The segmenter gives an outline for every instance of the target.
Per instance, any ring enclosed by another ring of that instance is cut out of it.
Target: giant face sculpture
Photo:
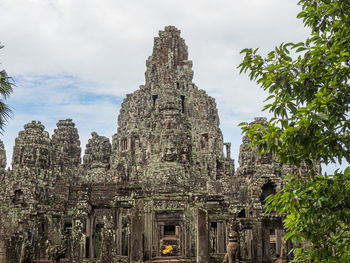
[[[172,162],[177,160],[177,158],[178,152],[177,147],[175,143],[171,141],[169,141],[165,143],[162,148],[162,159],[165,161]]]

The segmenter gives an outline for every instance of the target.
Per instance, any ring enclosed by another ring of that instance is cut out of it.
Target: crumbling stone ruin
[[[188,60],[187,46],[175,27],[169,26],[154,39],[153,55],[148,58],[146,65],[145,84],[123,100],[118,120],[118,129],[112,140],[93,132],[81,161],[81,150],[78,131],[71,119],[60,120],[51,138],[41,122],[34,121],[25,125],[16,140],[12,160],[12,169],[5,170],[6,164],[4,145],[0,142],[0,262],[16,263],[33,262],[156,262],[223,262],[227,245],[231,241],[239,251],[239,262],[273,262],[279,258],[279,252],[290,250],[290,244],[282,244],[283,229],[281,218],[275,215],[264,215],[264,198],[282,188],[282,177],[293,168],[282,165],[270,154],[259,155],[257,150],[249,148],[249,138],[244,137],[239,156],[239,166],[236,171],[230,155],[230,143],[224,143],[219,126],[219,118],[214,99],[198,88],[193,82],[192,62]],[[267,120],[257,117],[254,122],[264,124]]]

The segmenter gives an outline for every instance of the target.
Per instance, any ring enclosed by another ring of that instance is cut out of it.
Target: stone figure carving
[[[61,260],[60,259],[65,257],[66,251],[65,241],[62,242],[61,245],[52,245],[50,241],[48,239],[47,244],[46,253],[51,261],[53,263],[57,263]]]
[[[33,249],[32,245],[28,239],[27,239],[23,242],[22,246],[21,251],[20,263],[31,263],[33,259]]]
[[[224,258],[223,263],[237,263],[241,262],[239,260],[240,247],[239,242],[239,235],[237,231],[232,229],[231,229],[228,236],[229,236],[229,242],[227,245],[226,249],[227,253],[226,253]]]
[[[272,153],[263,153],[258,160],[258,163],[263,164],[271,164],[272,162],[273,156],[272,158]]]
[[[109,216],[104,216],[103,219],[104,223],[104,227],[102,231],[101,240],[101,255],[100,262],[103,263],[108,263],[113,262],[113,237],[113,233],[112,218]]]

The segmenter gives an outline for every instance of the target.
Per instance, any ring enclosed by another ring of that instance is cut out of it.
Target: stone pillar
[[[245,232],[247,232],[247,251],[248,251],[247,255],[247,259],[252,259],[254,254],[252,253],[254,253],[253,248],[253,243],[252,245],[253,239],[253,233],[252,229],[249,229]]]
[[[133,213],[132,211],[131,226],[131,231],[130,236],[131,240],[130,245],[131,243],[130,252],[130,262],[142,262],[143,260],[143,220],[141,211],[142,207],[142,201],[138,200],[135,200],[135,207]]]
[[[86,226],[86,229],[87,233],[86,233],[89,238],[89,256],[90,258],[94,258],[94,242],[93,238],[94,232],[94,219],[93,215],[88,215]]]
[[[282,239],[284,235],[284,231],[280,229],[277,229],[276,232],[276,254],[280,256],[282,243]]]
[[[6,262],[6,250],[5,243],[4,228],[3,219],[1,216],[0,221],[0,262]]]
[[[109,263],[113,262],[113,258],[115,254],[115,246],[114,237],[115,235],[113,217],[111,216],[105,216],[103,217],[104,227],[102,231],[101,246],[101,257],[99,262],[102,263]]]
[[[72,231],[72,257],[73,263],[79,263],[83,261],[84,253],[85,252],[84,248],[85,238],[83,232],[83,220],[79,219],[75,219],[73,222]]]
[[[89,211],[88,195],[89,190],[87,187],[78,191],[78,201],[76,207],[73,211],[72,234],[72,255],[73,263],[78,263],[83,262],[83,258],[85,258],[86,252],[86,232],[88,230],[84,228],[84,222],[87,229],[88,227],[87,224],[89,223],[87,222]]]
[[[218,244],[217,248],[217,252],[220,253],[226,253],[226,249],[225,246],[226,242],[225,231],[223,222],[218,222],[217,225],[217,244]]]
[[[271,261],[270,248],[271,244],[270,243],[270,229],[265,227],[262,230],[262,234],[263,234],[262,238],[263,248],[263,258],[265,262],[269,262]]]
[[[150,259],[151,258],[152,244],[152,212],[150,208],[149,204],[148,202],[146,207],[145,205],[145,211],[144,220],[145,218],[144,227],[144,249],[144,259],[145,261]]]
[[[205,263],[209,262],[209,239],[208,224],[208,220],[207,211],[201,208],[197,208],[197,247],[196,251],[197,253],[196,258],[196,262],[199,263]]]
[[[255,262],[259,263],[263,262],[263,234],[262,223],[261,221],[257,221],[256,224],[253,229],[253,246],[256,250],[255,253]]]
[[[226,157],[227,159],[231,159],[231,143],[227,142],[225,143],[224,144],[226,148]]]
[[[116,239],[116,254],[118,255],[122,255],[122,221],[122,213],[120,208],[116,208],[117,212],[116,213],[118,225],[117,224]]]

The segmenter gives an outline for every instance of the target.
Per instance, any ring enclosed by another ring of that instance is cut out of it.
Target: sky
[[[117,118],[122,100],[144,83],[145,61],[152,54],[153,40],[165,26],[172,25],[178,28],[188,47],[189,59],[193,61],[194,83],[216,99],[224,141],[232,143],[231,151],[237,168],[239,148],[242,141],[241,129],[236,125],[243,121],[251,121],[256,117],[269,117],[268,113],[261,111],[264,99],[268,95],[255,83],[250,81],[247,75],[240,75],[237,67],[244,57],[239,52],[246,47],[259,48],[263,55],[282,42],[298,42],[304,40],[308,34],[301,21],[295,17],[300,10],[296,0],[123,0],[0,0],[0,43],[6,47],[0,50],[0,70],[5,69],[15,82],[14,92],[6,102],[12,107],[14,114],[0,138],[4,142],[9,166],[11,165],[13,147],[15,139],[25,124],[33,120],[41,121],[51,136],[58,120],[71,118],[78,129],[82,148],[84,153],[85,146],[93,131],[110,139],[117,129]]]

